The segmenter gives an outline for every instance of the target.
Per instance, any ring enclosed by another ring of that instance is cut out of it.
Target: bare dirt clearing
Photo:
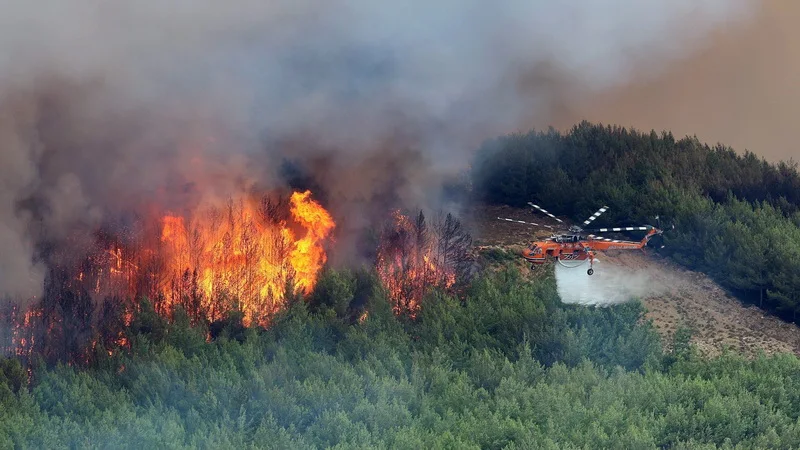
[[[596,275],[607,263],[619,268],[628,268],[639,273],[645,270],[656,294],[641,299],[648,311],[647,315],[665,338],[665,343],[670,342],[675,330],[682,325],[687,326],[693,330],[693,341],[703,354],[711,356],[719,354],[725,347],[752,356],[763,350],[767,354],[779,352],[792,352],[800,356],[800,328],[769,315],[755,306],[744,305],[703,274],[686,270],[666,259],[652,254],[645,254],[639,251],[619,251],[612,254],[599,254],[600,262],[595,265]],[[497,216],[540,223],[551,223],[531,214],[529,210],[500,206],[479,206],[472,210],[466,222],[474,236],[476,245],[480,247],[497,247],[516,252],[531,240],[548,236],[550,231],[526,225],[497,220]],[[521,270],[527,270],[528,266],[520,263]],[[585,267],[575,269],[585,273]]]

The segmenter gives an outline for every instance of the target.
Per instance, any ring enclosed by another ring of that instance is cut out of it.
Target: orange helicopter
[[[591,276],[594,272],[593,265],[597,251],[643,249],[654,236],[663,235],[663,230],[652,225],[587,229],[574,225],[569,227],[567,232],[555,233],[548,238],[530,243],[528,247],[522,251],[522,257],[531,264],[531,271],[537,266],[553,260],[566,267],[573,268],[583,264],[588,259],[590,266],[586,273]],[[590,233],[622,232],[624,231],[647,231],[646,235],[639,241],[629,241],[604,238]],[[501,220],[547,228],[555,230],[554,226],[498,217]],[[604,205],[581,225],[587,226],[609,209]],[[562,220],[535,204],[528,202],[529,205],[562,224]],[[563,261],[574,261],[579,263],[573,266],[566,265]]]

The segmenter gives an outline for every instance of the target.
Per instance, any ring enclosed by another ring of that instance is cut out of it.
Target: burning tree
[[[456,291],[468,280],[472,265],[471,247],[472,239],[463,227],[460,221],[451,214],[438,214],[432,226],[429,226],[422,211],[418,212],[414,220],[396,210],[391,222],[385,226],[381,235],[376,264],[379,276],[391,299],[396,314],[406,313],[413,317],[419,309],[422,298],[431,290],[437,288]]]
[[[266,326],[290,299],[311,294],[327,259],[326,246],[336,225],[330,214],[305,191],[278,198],[244,196],[219,204],[179,214],[160,214],[143,221],[135,233],[98,233],[95,248],[77,263],[52,268],[42,298],[27,309],[10,304],[0,309],[0,318],[12,323],[0,337],[7,352],[22,356],[41,355],[48,361],[88,362],[94,356],[129,346],[127,333],[144,311],[171,320],[177,310],[183,311],[191,323],[214,326],[235,316],[245,326]],[[430,225],[422,211],[411,219],[397,211],[382,232],[377,255],[377,272],[392,301],[395,314],[405,313],[414,317],[424,296],[434,288],[458,293],[468,279],[471,269],[471,238],[453,214],[438,214]]]
[[[95,248],[76,263],[52,267],[46,283],[44,297],[26,309],[11,301],[0,309],[0,319],[9,325],[1,327],[0,339],[6,352],[26,356],[36,353],[51,362],[62,360],[73,362],[89,360],[92,352],[128,345],[124,330],[129,326],[142,298],[148,298],[155,313],[170,319],[176,308],[183,309],[194,324],[209,323],[225,319],[230,311],[237,311],[245,325],[267,325],[272,316],[283,308],[287,294],[292,296],[310,294],[327,259],[325,244],[336,226],[329,212],[311,198],[311,191],[293,193],[288,199],[264,197],[260,200],[248,195],[229,200],[226,204],[209,206],[180,215],[168,214],[142,222],[135,238],[124,240],[110,232],[96,234]]]
[[[236,202],[231,201],[223,208],[210,208],[186,221],[180,216],[164,216],[161,238],[168,285],[157,294],[160,301],[155,309],[165,312],[178,304],[196,321],[206,318],[211,321],[222,319],[229,310],[241,310],[246,325],[255,324],[266,325],[270,317],[282,308],[287,285],[292,286],[295,293],[310,294],[319,273],[327,258],[323,244],[336,225],[329,213],[310,198],[311,192],[293,193],[287,205],[280,200],[274,203],[267,199],[260,204],[244,198]],[[281,215],[285,213],[284,205],[288,206],[288,217]]]
[[[88,290],[84,288],[63,269],[51,268],[48,273],[45,282],[44,294],[38,303],[30,305],[26,310],[13,303],[7,303],[2,315],[4,326],[10,326],[11,334],[6,336],[3,343],[7,353],[26,358],[35,355],[41,356],[44,360],[52,363],[58,361],[83,362],[88,360],[93,333],[94,304]]]

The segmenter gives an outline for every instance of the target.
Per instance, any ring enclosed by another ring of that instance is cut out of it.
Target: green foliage
[[[542,448],[644,448],[797,447],[800,443],[800,361],[790,354],[746,360],[730,353],[711,361],[698,358],[688,345],[688,336],[677,339],[670,354],[662,355],[657,337],[637,304],[594,309],[561,304],[551,276],[528,284],[513,269],[477,278],[463,300],[434,292],[427,297],[417,321],[393,316],[387,298],[371,274],[329,271],[324,277],[328,298],[316,293],[310,303],[292,302],[268,330],[239,332],[236,315],[230,316],[215,341],[205,342],[206,328],[191,328],[187,316],[178,312],[171,323],[157,320],[146,307],[135,315],[130,331],[134,347],[87,370],[63,365],[36,368],[32,385],[16,359],[0,359],[0,447],[19,448]],[[336,305],[349,304],[343,311]]]
[[[676,228],[663,235],[664,254],[693,269],[706,272],[725,287],[736,291],[741,297],[782,314],[784,318],[796,320],[800,305],[800,196],[800,176],[795,163],[770,164],[749,152],[741,156],[727,147],[702,145],[696,138],[675,139],[671,134],[642,133],[617,127],[605,127],[583,122],[564,135],[553,130],[509,135],[486,142],[477,154],[472,175],[475,194],[491,202],[522,206],[529,201],[539,202],[552,211],[582,220],[603,204],[611,207],[601,220],[604,224],[625,225],[654,224],[656,214],[666,219],[665,226],[674,221]]]
[[[373,271],[324,271],[313,294],[305,298],[287,285],[287,306],[264,331],[245,327],[235,305],[225,318],[207,325],[178,307],[166,321],[146,298],[140,302],[129,327],[111,320],[118,315],[107,301],[99,317],[109,327],[88,368],[42,361],[26,368],[15,358],[0,358],[0,448],[597,448],[799,448],[800,440],[800,360],[792,355],[761,356],[751,361],[730,352],[711,360],[702,359],[691,345],[691,330],[679,327],[666,354],[640,303],[597,308],[561,304],[551,273],[530,283],[512,269],[474,279],[457,297],[432,289],[422,300],[417,318],[397,317]],[[605,221],[649,221],[657,214],[675,221],[678,230],[664,237],[667,255],[684,264],[706,271],[730,288],[757,295],[759,303],[795,317],[800,306],[800,179],[794,164],[770,165],[749,153],[739,156],[725,147],[708,148],[694,139],[675,140],[671,134],[641,133],[583,123],[564,136],[554,131],[510,135],[487,143],[479,153],[472,178],[476,191],[488,200],[522,206],[532,199],[563,208],[558,212],[583,218],[602,204],[611,206]],[[48,304],[47,315],[70,325],[47,345],[74,357],[92,316],[85,294],[65,298],[60,310]],[[483,258],[502,263],[509,255],[489,249]],[[130,347],[117,345],[118,330],[129,338]]]
[[[355,297],[356,285],[356,279],[354,275],[348,272],[341,272],[326,270],[320,277],[308,302],[314,307],[322,309],[331,309],[340,317],[346,316]]]
[[[690,354],[691,350],[690,342],[692,335],[692,330],[685,325],[681,325],[676,330],[673,337],[672,354],[678,358],[685,358]]]
[[[490,264],[495,263],[503,263],[517,259],[518,255],[514,253],[501,248],[490,248],[480,251],[480,255]]]

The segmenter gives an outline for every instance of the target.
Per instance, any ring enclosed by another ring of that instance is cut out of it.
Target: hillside
[[[610,265],[632,273],[646,272],[654,294],[640,298],[647,311],[647,318],[652,319],[655,326],[666,342],[671,342],[675,331],[681,325],[689,327],[693,332],[692,341],[701,353],[707,356],[717,356],[725,347],[753,356],[762,350],[768,354],[779,352],[791,352],[800,356],[800,328],[765,312],[752,305],[745,305],[727,292],[705,274],[688,270],[664,257],[655,254],[651,251],[646,254],[638,251],[599,255],[595,276],[600,276],[604,267]],[[546,229],[496,220],[496,216],[520,220],[541,222],[540,216],[533,216],[528,208],[518,208],[503,206],[479,205],[470,210],[470,227],[475,235],[476,245],[480,247],[497,247],[516,253],[529,241],[549,234]],[[527,265],[520,261],[520,270],[527,271]],[[572,269],[578,271],[585,277],[584,268]]]
[[[490,204],[522,207],[529,201],[540,203],[566,217],[587,217],[603,204],[611,208],[603,216],[604,224],[611,226],[652,221],[656,215],[677,227],[663,239],[668,245],[658,252],[685,268],[706,274],[722,287],[737,293],[737,297],[796,324],[800,322],[800,175],[796,162],[770,163],[747,151],[741,153],[724,145],[708,146],[689,136],[678,140],[669,132],[647,133],[616,126],[606,126],[582,122],[567,133],[532,131],[504,136],[485,142],[472,165],[471,186],[476,197]]]
[[[0,448],[800,448],[800,331],[792,322],[800,308],[800,177],[793,166],[773,166],[721,149],[712,150],[695,142],[583,124],[567,136],[534,133],[501,139],[480,154],[468,189],[453,189],[483,199],[458,217],[397,216],[378,234],[376,266],[351,269],[325,267],[309,296],[289,288],[267,327],[246,326],[244,312],[234,302],[219,320],[193,316],[183,304],[173,304],[166,314],[145,296],[130,312],[104,307],[94,330],[89,298],[66,287],[54,290],[43,313],[30,316],[47,339],[26,327],[33,352],[0,358]],[[495,219],[501,216],[531,221],[525,201],[540,201],[561,217],[586,217],[604,203],[612,208],[595,225],[638,225],[659,213],[677,224],[660,251],[601,254],[591,278],[581,269],[546,268],[531,272],[516,253],[542,230]],[[725,289],[738,289],[753,303],[763,294],[763,310],[735,299]],[[474,241],[481,265],[495,270],[475,271],[468,251]],[[622,303],[611,307],[588,307],[587,303]],[[231,300],[218,292],[213,302]],[[782,313],[783,322],[764,310]],[[77,329],[75,317],[88,319]]]
[[[426,296],[415,319],[393,313],[387,293],[369,272],[326,271],[315,294],[306,301],[292,301],[267,329],[244,328],[234,314],[209,342],[207,326],[191,327],[187,315],[179,310],[171,323],[144,304],[125,331],[131,347],[111,352],[100,351],[91,366],[36,364],[27,371],[16,358],[0,359],[0,448],[463,448],[468,449],[573,448],[799,448],[800,359],[788,353],[749,359],[734,353],[705,359],[678,337],[666,353],[655,330],[644,318],[638,302],[601,309],[561,303],[553,277],[542,271],[527,281],[513,268],[479,276],[471,282],[464,298],[438,291]]]
[[[642,304],[631,302],[604,309],[562,303],[552,271],[501,270],[480,274],[467,284],[464,295],[440,290],[428,291],[414,317],[393,312],[394,301],[373,271],[325,271],[314,294],[305,299],[293,298],[266,329],[244,327],[235,311],[222,323],[191,325],[185,310],[175,309],[172,321],[160,316],[146,300],[124,329],[127,344],[107,352],[99,347],[89,365],[35,363],[27,371],[18,358],[0,358],[0,448],[488,448],[795,448],[799,448],[800,358],[786,353],[747,359],[735,352],[709,359],[725,343],[741,336],[746,354],[758,349],[798,351],[793,336],[729,299],[703,277],[640,255],[604,256],[593,279],[601,279],[612,263],[634,269],[657,267],[655,283],[674,290],[660,298],[644,299],[656,323],[666,335],[683,319],[698,331],[696,348],[679,337],[664,340],[644,317]],[[472,226],[479,243],[513,250],[521,233],[511,224],[490,219],[497,214],[525,217],[526,211],[500,207],[473,210]],[[513,253],[485,252],[486,259],[514,261]],[[675,315],[653,307],[660,303],[675,306]]]

